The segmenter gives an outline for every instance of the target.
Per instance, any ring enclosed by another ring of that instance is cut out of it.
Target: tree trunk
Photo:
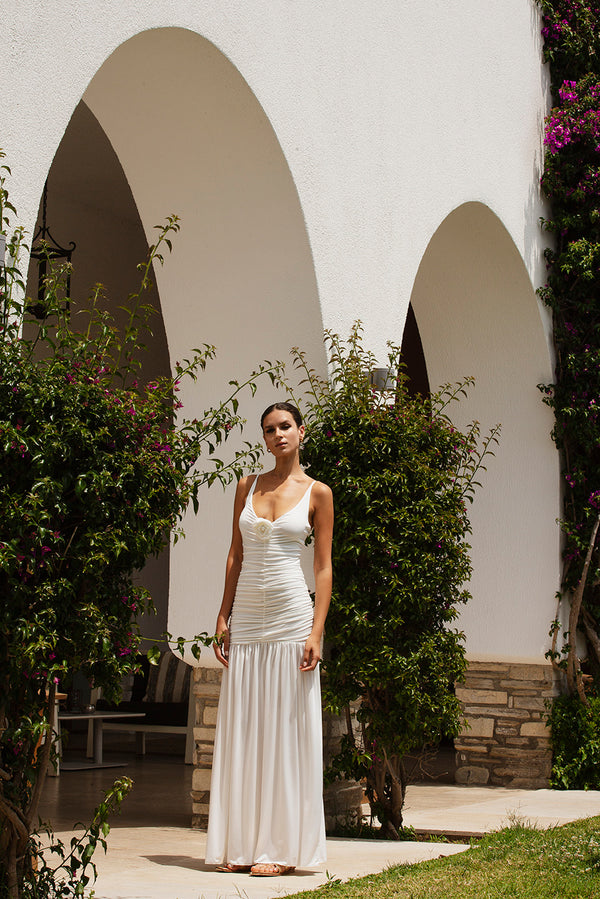
[[[53,743],[53,734],[52,727],[56,694],[56,683],[50,683],[48,690],[45,713],[46,721],[45,741],[37,755],[36,778],[26,816],[29,831],[31,831],[33,824],[37,818],[38,807],[46,777]]]
[[[569,649],[567,657],[567,669],[566,673],[568,690],[571,695],[577,693],[584,704],[589,705],[583,689],[582,675],[576,646],[577,638],[577,629],[583,600],[583,596],[600,523],[600,514],[596,519],[590,538],[582,573],[576,588],[571,595],[571,605],[569,617]]]
[[[589,647],[591,648],[596,658],[596,662],[600,667],[600,637],[596,629],[596,623],[594,619],[587,609],[583,608],[582,612],[584,627],[588,642]]]
[[[31,864],[28,846],[32,829],[36,823],[39,804],[48,768],[53,742],[52,723],[56,691],[56,687],[53,682],[49,687],[45,707],[41,713],[46,718],[45,738],[35,757],[35,779],[27,808],[20,808],[10,801],[0,791],[0,816],[2,836],[0,840],[7,878],[8,899],[19,899],[24,878],[27,874],[27,866]],[[7,772],[0,772],[3,780],[7,780],[9,776]]]
[[[405,796],[405,786],[404,770],[402,761],[394,756],[388,764],[392,781],[391,786],[391,819],[394,826],[397,831],[402,830],[403,820],[402,812]]]
[[[367,777],[367,792],[374,813],[379,819],[381,823],[383,834],[389,838],[399,840],[403,822],[402,813],[404,801],[406,780],[402,760],[395,756],[388,757],[384,749],[378,747],[377,751],[382,753],[383,758],[374,757],[372,766]]]
[[[18,838],[15,832],[12,830],[11,838],[8,847],[7,869],[8,879],[8,893],[9,899],[19,899],[20,892],[18,880],[17,865],[17,844]]]

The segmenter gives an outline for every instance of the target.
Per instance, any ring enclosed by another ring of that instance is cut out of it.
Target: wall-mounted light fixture
[[[48,275],[48,264],[56,260],[71,263],[72,253],[76,247],[75,242],[70,242],[69,247],[63,247],[53,237],[47,222],[48,181],[46,180],[44,187],[42,201],[42,223],[34,235],[32,242],[31,258],[38,261],[38,280],[37,303],[30,305],[29,309],[38,319],[44,319],[47,313],[45,300],[46,290],[46,279]],[[70,286],[71,280],[69,271],[65,279],[65,288],[66,310],[68,311],[70,303]]]
[[[369,374],[369,382],[377,392],[393,391],[396,387],[396,373],[391,369],[387,367],[378,367],[371,370]]]

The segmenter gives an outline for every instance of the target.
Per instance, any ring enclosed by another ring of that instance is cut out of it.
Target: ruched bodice
[[[230,638],[232,643],[295,641],[305,641],[311,632],[313,614],[312,603],[300,563],[301,550],[310,531],[309,511],[312,482],[296,505],[272,522],[256,515],[253,504],[253,496],[257,478],[255,478],[240,516],[239,525],[243,542],[243,561],[235,595],[230,624]]]

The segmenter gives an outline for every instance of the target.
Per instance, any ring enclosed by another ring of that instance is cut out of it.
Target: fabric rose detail
[[[268,541],[273,530],[273,523],[266,519],[260,518],[255,522],[254,529],[257,538],[264,542]]]

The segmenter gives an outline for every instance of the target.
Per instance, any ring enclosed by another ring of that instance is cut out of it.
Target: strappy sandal
[[[224,864],[216,866],[215,871],[223,873],[248,873],[252,870],[250,865],[236,865],[229,863]]]
[[[290,874],[295,871],[295,866],[287,866],[276,863],[259,863],[252,866],[250,870],[250,876],[277,876]]]

